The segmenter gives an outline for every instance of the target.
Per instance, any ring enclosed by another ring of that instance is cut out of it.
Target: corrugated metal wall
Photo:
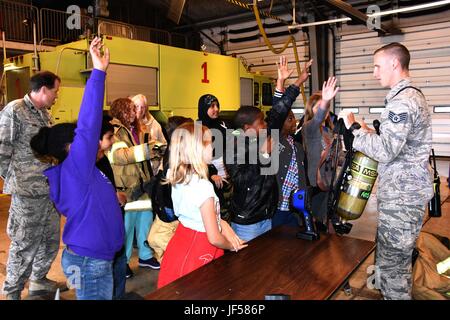
[[[373,76],[373,52],[378,48],[391,42],[401,42],[411,51],[410,74],[416,86],[421,88],[427,99],[432,113],[433,127],[433,140],[435,151],[438,155],[450,156],[450,112],[444,113],[434,112],[444,106],[450,107],[450,22],[442,22],[424,25],[402,28],[405,34],[400,35],[381,37],[375,32],[371,32],[365,28],[364,32],[348,35],[341,35],[336,43],[336,72],[341,90],[336,99],[335,104],[337,113],[342,108],[357,108],[359,112],[359,117],[364,117],[369,124],[375,119],[379,118],[379,113],[382,109],[385,96],[389,90],[381,88],[378,81]]]
[[[223,41],[226,54],[230,55],[234,54],[238,57],[242,57],[246,65],[249,66],[252,72],[258,72],[276,79],[277,75],[276,61],[279,61],[279,56],[272,53],[266,45],[257,27],[256,21],[232,25],[223,28],[217,28],[201,30],[217,42]],[[289,36],[286,35],[275,36],[279,33],[288,32],[287,25],[279,25],[271,28],[269,23],[265,30],[268,35],[276,35],[270,37],[270,41],[277,49],[281,48]],[[301,63],[301,68],[309,59],[309,43],[304,32],[298,31],[295,36],[299,58]],[[294,54],[291,44],[283,53],[287,58],[289,62],[289,67],[295,70],[291,78],[287,80],[286,85],[294,82],[297,77]],[[203,39],[208,51],[218,53],[218,48],[204,37]],[[303,109],[303,101],[300,95],[293,107],[295,109]],[[309,89],[306,85],[305,90],[306,97],[309,97]],[[289,20],[291,16],[279,16],[284,19]]]
[[[403,27],[404,34],[392,36],[382,37],[362,26],[345,26],[336,30],[336,55],[335,60],[338,83],[341,89],[335,100],[335,111],[339,112],[341,108],[354,108],[358,113],[359,117],[364,117],[369,124],[375,119],[379,118],[379,114],[384,106],[384,98],[389,90],[381,88],[377,80],[373,78],[373,51],[383,45],[395,41],[400,42],[407,46],[411,53],[412,58],[410,66],[412,77],[416,85],[422,89],[427,98],[432,113],[433,125],[433,141],[436,154],[443,156],[450,156],[450,112],[442,113],[435,112],[435,107],[450,107],[450,21],[441,14],[436,16],[430,15],[403,20],[408,27]],[[276,69],[275,62],[280,58],[269,50],[260,36],[255,37],[260,32],[251,28],[257,25],[255,21],[236,25],[231,25],[226,27],[202,30],[218,42],[223,41],[225,50],[228,55],[235,54],[243,58],[252,71],[259,72],[276,78]],[[309,42],[305,34],[300,31],[295,36],[297,41],[298,51],[302,64],[309,59]],[[287,35],[270,38],[277,49],[286,41]],[[295,69],[293,49],[289,48],[284,53],[291,62],[290,66]],[[281,26],[274,28],[267,28],[265,32],[272,33],[286,31],[286,26]],[[303,102],[300,96],[294,105],[299,116],[303,106]],[[217,52],[217,48],[204,38],[205,43],[211,52]],[[296,71],[287,83],[292,82],[297,76]],[[232,30],[242,30],[247,31],[241,33],[228,32]],[[253,39],[240,42],[235,41],[242,38]],[[309,88],[305,87],[306,94],[309,98]],[[289,20],[290,16],[285,16],[284,19]]]

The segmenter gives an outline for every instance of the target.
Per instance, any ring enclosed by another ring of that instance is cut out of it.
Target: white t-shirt
[[[194,175],[188,184],[178,184],[172,187],[172,191],[171,195],[175,214],[183,226],[199,232],[206,232],[201,215],[200,208],[206,200],[212,197],[214,200],[216,211],[216,215],[220,231],[220,207],[219,200],[214,191],[213,184],[209,181],[204,179],[200,179],[198,175]]]

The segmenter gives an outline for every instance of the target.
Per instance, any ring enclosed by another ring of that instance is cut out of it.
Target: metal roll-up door
[[[280,55],[274,54],[266,45],[260,33],[255,21],[250,21],[231,25],[225,28],[219,27],[211,29],[202,30],[218,43],[223,42],[226,55],[234,55],[243,59],[246,66],[253,72],[277,79],[277,71],[276,62],[279,61]],[[278,50],[281,49],[288,38],[287,26],[283,24],[276,24],[276,26],[265,29],[274,48]],[[305,63],[310,59],[309,54],[309,41],[303,32],[298,31],[294,36],[296,40],[298,56],[301,64],[302,69]],[[295,82],[298,77],[296,69],[294,52],[291,43],[286,50],[282,53],[287,59],[289,68],[295,70],[290,78],[286,81],[285,85],[287,86]],[[292,106],[297,118],[300,118],[303,114],[304,110],[303,97],[300,95]],[[205,37],[201,37],[210,52],[214,52],[218,49]],[[306,98],[310,95],[308,82],[304,83]],[[282,15],[279,17],[288,21],[292,18],[290,15]]]
[[[337,113],[343,108],[351,108],[358,113],[357,117],[364,118],[367,123],[371,124],[374,119],[378,119],[381,112],[384,107],[384,99],[389,89],[381,88],[379,83],[373,76],[373,52],[380,47],[391,42],[399,42],[405,45],[411,53],[410,74],[415,85],[421,88],[427,99],[432,116],[433,128],[433,146],[437,155],[442,156],[450,156],[450,21],[432,24],[402,28],[403,34],[383,37],[379,37],[377,33],[369,31],[350,35],[341,35],[336,42],[336,73],[341,89],[336,98],[335,107]]]

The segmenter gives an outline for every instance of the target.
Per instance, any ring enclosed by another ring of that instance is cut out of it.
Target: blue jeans
[[[124,219],[126,237],[125,242],[125,247],[127,260],[127,264],[129,262],[132,254],[133,246],[134,231],[136,228],[136,233],[138,249],[139,257],[140,259],[145,260],[152,258],[153,254],[151,248],[147,244],[147,239],[151,226],[153,222],[153,215],[152,211],[126,211],[125,214],[125,221]]]
[[[127,260],[124,249],[120,256],[116,256],[113,262],[113,281],[114,285],[113,294],[113,300],[118,300],[122,299],[125,295],[126,274]]]
[[[248,225],[237,224],[233,222],[231,224],[232,229],[233,229],[238,236],[240,238],[245,241],[249,241],[268,231],[272,229],[272,223],[271,219],[267,219],[256,223]]]
[[[81,256],[71,252],[66,249],[63,250],[61,263],[63,270],[70,288],[75,288],[76,292],[77,300],[111,300],[113,295],[113,274],[112,265],[113,261],[104,260]]]
[[[299,227],[299,223],[298,219],[296,215],[290,211],[285,211],[279,210],[277,209],[273,218],[272,219],[272,228],[274,228],[281,225],[286,225],[295,227]]]

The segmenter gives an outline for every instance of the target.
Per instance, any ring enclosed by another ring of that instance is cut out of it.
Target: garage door
[[[369,123],[378,118],[384,107],[384,98],[389,90],[381,88],[377,80],[373,78],[373,53],[377,48],[392,42],[400,42],[408,48],[411,54],[410,73],[416,86],[421,88],[427,99],[432,116],[433,126],[433,146],[437,155],[442,156],[450,156],[450,22],[442,22],[433,24],[402,28],[403,34],[391,36],[381,37],[375,32],[364,32],[356,34],[340,36],[336,43],[336,72],[341,90],[336,99],[335,107],[337,112],[344,108],[351,108]]]

